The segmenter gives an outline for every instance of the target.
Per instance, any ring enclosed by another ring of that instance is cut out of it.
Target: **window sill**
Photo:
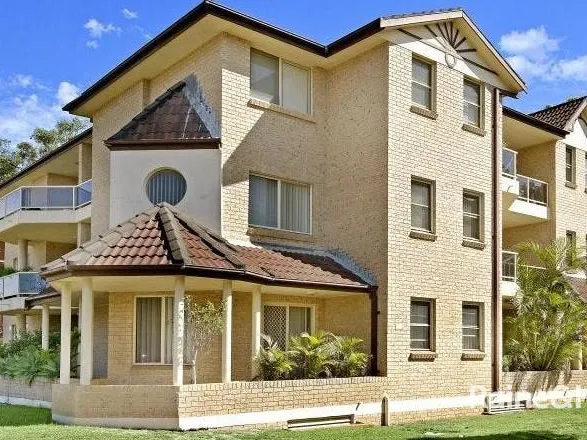
[[[434,111],[426,108],[420,107],[416,105],[411,105],[410,110],[412,113],[420,115],[430,119],[435,120],[438,118],[438,114]]]
[[[254,98],[250,98],[247,104],[251,107],[267,110],[269,110],[306,121],[312,123],[316,123],[316,119],[312,114],[304,113],[286,109],[283,106],[271,103]]]
[[[249,226],[247,230],[247,235],[252,237],[281,239],[297,241],[302,242],[312,242],[314,237],[310,234],[288,231],[277,229],[267,228],[255,226]]]
[[[486,130],[485,130],[481,128],[480,127],[465,123],[462,127],[463,130],[482,137],[486,136]]]
[[[577,188],[577,184],[575,183],[566,181],[565,183],[565,187],[572,188],[570,189],[575,189]]]
[[[418,239],[428,241],[436,241],[437,239],[437,235],[433,233],[424,231],[412,230],[411,230],[409,234],[409,237],[414,239]]]
[[[464,351],[461,356],[461,360],[466,361],[479,361],[484,360],[484,359],[486,355],[484,352],[478,351]]]
[[[479,250],[484,250],[486,246],[486,243],[474,239],[464,238],[462,242],[462,246],[471,248]]]
[[[428,351],[415,351],[410,353],[409,358],[408,360],[414,362],[432,362],[437,358],[437,354],[436,352]]]

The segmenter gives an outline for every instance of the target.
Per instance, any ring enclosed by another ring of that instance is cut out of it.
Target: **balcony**
[[[548,183],[536,179],[522,175],[517,172],[517,152],[503,147],[502,154],[502,170],[501,187],[503,198],[503,224],[505,228],[525,225],[542,222],[548,219]]]
[[[19,272],[0,278],[0,311],[4,312],[12,310],[22,310],[24,307],[24,301],[26,297],[40,293],[48,286],[47,282],[40,277],[38,273],[34,272]]]
[[[77,230],[76,223],[90,220],[92,192],[92,181],[89,180],[78,185],[72,186],[31,186],[21,187],[8,194],[0,199],[0,240],[14,242],[20,238],[30,240],[44,240],[52,236],[52,241],[68,243],[74,243]],[[42,231],[38,227],[39,223],[43,225]]]
[[[518,255],[516,252],[508,251],[502,251],[502,266],[501,289],[502,296],[507,297],[515,296],[518,288],[517,283],[517,275]]]

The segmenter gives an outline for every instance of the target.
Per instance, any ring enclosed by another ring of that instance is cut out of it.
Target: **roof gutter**
[[[271,286],[293,287],[337,291],[364,293],[369,293],[376,291],[377,287],[369,284],[351,285],[340,283],[325,283],[272,277],[237,269],[218,269],[178,265],[120,266],[98,266],[86,265],[74,266],[69,265],[41,273],[42,277],[52,281],[78,276],[145,276],[168,275],[180,275],[204,277],[204,278],[225,279],[258,283]]]

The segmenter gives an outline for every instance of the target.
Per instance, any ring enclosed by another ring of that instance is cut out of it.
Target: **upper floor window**
[[[587,151],[585,154],[585,160],[584,164],[585,170],[584,177],[584,181],[586,192],[587,190]]]
[[[172,205],[176,205],[182,200],[186,193],[187,189],[187,184],[185,178],[177,171],[170,169],[163,169],[154,173],[147,179],[146,188],[147,197],[151,203],[156,204],[166,202]]]
[[[481,127],[482,101],[482,93],[480,84],[470,80],[466,79],[464,81],[464,105],[463,109],[464,119],[466,123],[477,127]]]
[[[463,192],[463,237],[481,241],[482,218],[481,211],[481,195],[469,192]]]
[[[255,98],[278,105],[290,110],[305,113],[311,113],[311,77],[309,69],[263,52],[251,49],[250,75],[251,95]]]
[[[433,232],[433,183],[416,179],[412,179],[411,184],[411,225],[412,229],[421,230],[428,232]]]
[[[575,182],[575,148],[568,146],[566,146],[565,151],[565,174],[566,182],[574,184]]]
[[[568,246],[566,259],[568,264],[572,264],[575,260],[577,255],[576,242],[576,232],[574,231],[567,230],[565,235],[566,239],[567,246]]]
[[[249,181],[249,224],[253,226],[260,226],[310,234],[311,230],[311,187],[306,184],[296,183],[273,178],[251,175]]]
[[[433,110],[433,74],[434,68],[433,64],[416,57],[413,57],[412,62],[412,102],[417,105],[425,108],[429,110]]]

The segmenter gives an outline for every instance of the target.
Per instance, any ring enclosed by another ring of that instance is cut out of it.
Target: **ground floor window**
[[[269,337],[282,348],[286,348],[291,337],[298,336],[305,332],[312,333],[312,307],[288,305],[265,305],[263,308],[263,333]]]
[[[136,297],[135,329],[135,362],[147,364],[172,364],[172,340],[173,318],[173,309],[174,299],[171,297]]]
[[[410,317],[410,346],[412,350],[433,350],[433,303],[431,300],[419,299],[413,299],[411,302]]]
[[[462,309],[462,341],[464,350],[481,350],[481,306],[477,304],[463,304]]]

